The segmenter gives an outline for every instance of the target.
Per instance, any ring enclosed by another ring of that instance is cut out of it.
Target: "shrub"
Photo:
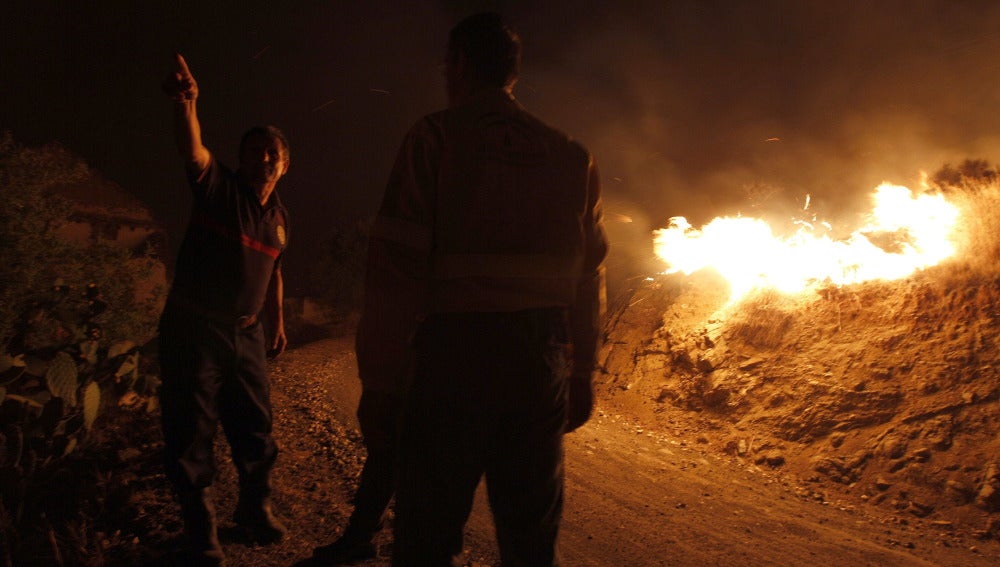
[[[159,297],[155,292],[142,302],[136,302],[135,285],[155,263],[154,259],[100,242],[84,247],[63,240],[55,233],[71,214],[73,205],[51,191],[54,186],[86,180],[91,173],[83,161],[56,145],[29,149],[14,142],[10,133],[0,134],[0,564],[8,565],[20,559],[35,563],[38,534],[47,534],[48,560],[57,565],[71,549],[61,550],[56,534],[86,532],[79,511],[89,497],[68,498],[54,495],[80,494],[97,486],[68,465],[74,455],[94,441],[100,418],[111,407],[154,407],[158,380],[138,344],[147,343],[154,333]],[[65,479],[53,487],[51,478]]]
[[[97,284],[105,300],[118,308],[106,313],[97,321],[105,327],[107,339],[148,338],[154,331],[159,295],[155,294],[138,304],[134,295],[137,281],[147,276],[156,261],[148,254],[135,259],[130,251],[99,242],[84,248],[66,241],[55,234],[58,227],[67,222],[72,209],[69,201],[51,192],[54,186],[85,180],[92,173],[84,162],[56,144],[32,149],[15,143],[10,133],[0,134],[0,344],[6,344],[16,332],[14,325],[36,293],[57,284],[80,290],[89,284]]]

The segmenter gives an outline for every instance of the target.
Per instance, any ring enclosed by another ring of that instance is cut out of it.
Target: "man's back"
[[[444,253],[470,252],[571,253],[580,249],[580,234],[566,228],[577,228],[587,206],[588,172],[590,157],[585,150],[560,132],[547,126],[526,111],[505,93],[488,92],[473,102],[438,114],[444,134],[444,145],[438,185],[436,243]]]
[[[429,116],[416,128],[429,138],[429,153],[437,163],[434,195],[424,195],[433,225],[431,267],[433,286],[431,311],[504,311],[547,306],[568,306],[573,299],[573,280],[584,266],[588,245],[599,238],[587,231],[597,224],[591,216],[597,206],[599,186],[592,177],[592,161],[586,149],[531,115],[510,96],[499,90],[482,93],[470,102]]]

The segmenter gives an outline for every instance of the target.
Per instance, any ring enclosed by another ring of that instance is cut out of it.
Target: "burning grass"
[[[795,295],[761,287],[737,301],[727,301],[726,284],[710,271],[667,275],[645,282],[613,315],[604,360],[604,402],[675,433],[692,432],[711,448],[754,466],[763,466],[841,498],[877,505],[895,513],[962,525],[984,537],[1000,537],[1000,441],[995,434],[1000,426],[1000,307],[1000,183],[994,169],[979,162],[967,162],[929,177],[927,191],[945,197],[959,212],[953,256],[904,278],[838,285],[827,282]]]
[[[1000,181],[995,168],[989,168],[979,161],[970,161],[955,169],[947,166],[932,178],[934,183],[961,212],[961,221],[956,228],[956,236],[960,250],[954,268],[960,277],[971,276],[1000,276]]]
[[[995,172],[981,163],[969,161],[957,169],[945,167],[929,181],[925,179],[919,191],[883,182],[871,196],[871,209],[864,216],[864,223],[844,239],[833,236],[846,227],[836,228],[809,209],[809,199],[787,226],[774,228],[765,220],[741,216],[716,218],[699,229],[692,227],[684,217],[673,217],[668,228],[654,231],[654,249],[666,265],[665,273],[690,274],[703,269],[712,269],[724,277],[730,286],[732,302],[738,302],[757,289],[776,289],[788,294],[795,294],[829,284],[840,286],[875,280],[898,280],[957,256],[970,256],[974,262],[997,257],[1000,246],[996,237],[998,185]]]

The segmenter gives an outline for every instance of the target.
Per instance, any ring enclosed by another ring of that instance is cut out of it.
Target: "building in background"
[[[167,252],[167,232],[164,226],[154,218],[148,207],[118,184],[105,178],[92,169],[89,176],[83,181],[53,186],[50,190],[72,202],[73,209],[68,222],[59,228],[58,234],[70,242],[85,246],[101,242],[130,250],[137,258],[148,252],[158,260],[148,277],[137,282],[136,300],[148,299],[158,287],[164,291],[168,283],[167,267],[162,258]]]

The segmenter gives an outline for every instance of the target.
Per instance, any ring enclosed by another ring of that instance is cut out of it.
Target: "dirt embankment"
[[[897,283],[870,283],[795,299],[764,293],[727,308],[724,286],[709,275],[667,277],[647,282],[614,312],[605,353],[606,374],[602,385],[606,397],[621,415],[633,415],[650,429],[695,439],[706,451],[785,479],[802,497],[867,509],[902,523],[920,522],[943,533],[980,540],[1000,538],[1000,411],[1000,280],[955,279],[954,268],[940,268]]]

